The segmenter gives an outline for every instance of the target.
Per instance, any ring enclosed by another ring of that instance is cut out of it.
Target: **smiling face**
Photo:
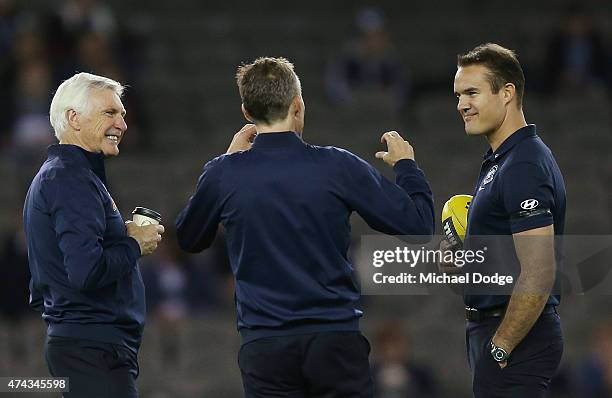
[[[86,111],[75,115],[79,129],[76,133],[79,139],[79,145],[88,151],[96,153],[102,153],[106,156],[115,156],[119,154],[119,150],[118,146],[122,139],[127,129],[127,125],[124,119],[126,112],[118,95],[112,89],[91,89],[88,99],[89,103]]]
[[[468,135],[488,135],[493,133],[501,127],[507,115],[507,110],[506,106],[508,101],[504,97],[504,90],[499,90],[498,93],[493,93],[490,82],[488,78],[489,71],[485,66],[477,64],[458,68],[454,82],[454,92],[458,99],[458,103],[457,108],[463,119],[465,124],[465,130]]]

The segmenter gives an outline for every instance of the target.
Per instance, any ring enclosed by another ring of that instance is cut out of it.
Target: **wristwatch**
[[[491,350],[491,354],[494,360],[499,363],[507,361],[510,355],[507,351],[502,348],[495,345],[491,339],[490,344]]]

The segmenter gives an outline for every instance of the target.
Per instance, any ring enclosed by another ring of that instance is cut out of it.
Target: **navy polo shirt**
[[[566,200],[566,194],[563,177],[551,151],[543,142],[537,134],[535,125],[528,125],[518,130],[506,139],[496,151],[489,150],[485,155],[468,213],[468,222],[465,242],[469,245],[470,239],[479,236],[502,235],[506,236],[533,229],[553,225],[555,235],[562,235],[564,231]],[[464,296],[466,306],[481,309],[490,308],[506,304],[510,297],[506,295],[469,295]],[[552,295],[549,300],[549,304],[559,304],[560,296]],[[560,267],[560,248],[556,247],[557,266]],[[519,264],[514,250],[510,250],[514,257],[508,261]]]

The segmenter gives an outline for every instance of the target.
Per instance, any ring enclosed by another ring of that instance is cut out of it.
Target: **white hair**
[[[95,89],[108,89],[113,90],[120,98],[124,90],[124,86],[114,80],[104,77],[87,73],[78,73],[63,82],[58,88],[51,102],[49,114],[51,126],[53,127],[56,136],[60,141],[62,136],[68,129],[68,111],[73,110],[79,113],[84,113],[88,111],[89,102],[88,99],[90,90]]]

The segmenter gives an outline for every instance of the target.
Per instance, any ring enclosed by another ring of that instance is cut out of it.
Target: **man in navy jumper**
[[[45,355],[50,372],[54,377],[69,377],[70,392],[64,397],[134,397],[138,395],[135,380],[138,374],[137,354],[143,329],[145,313],[144,288],[137,260],[155,250],[164,230],[162,225],[139,227],[132,223],[125,224],[106,186],[104,158],[119,155],[118,146],[127,128],[124,118],[125,110],[120,99],[124,87],[111,79],[80,72],[60,85],[51,103],[50,120],[60,144],[49,146],[47,159],[32,182],[24,204],[24,222],[27,239],[30,270],[32,274],[30,304],[40,312],[48,325]]]
[[[381,139],[388,144],[388,151],[375,154],[395,169],[398,184],[391,183],[365,161],[342,149],[309,145],[302,141],[305,108],[300,83],[291,63],[281,58],[262,58],[239,68],[237,78],[244,116],[251,122],[235,135],[226,154],[212,160],[205,165],[194,195],[177,219],[177,236],[182,249],[191,252],[198,252],[210,246],[220,223],[224,226],[232,270],[236,281],[236,308],[242,344],[238,360],[247,397],[291,396],[373,397],[368,359],[369,344],[359,331],[358,321],[363,312],[355,307],[360,294],[353,266],[347,257],[350,239],[349,215],[357,211],[373,229],[389,234],[406,235],[432,235],[434,228],[433,200],[431,191],[423,173],[416,165],[412,147],[396,132],[385,133]]]

